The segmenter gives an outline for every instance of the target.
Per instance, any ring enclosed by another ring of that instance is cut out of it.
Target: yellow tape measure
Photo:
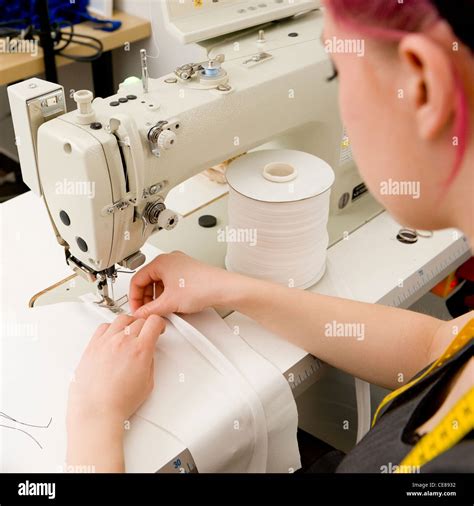
[[[424,378],[432,372],[443,365],[447,361],[469,342],[474,337],[474,319],[471,319],[462,329],[453,340],[439,359],[432,364],[423,374],[396,390],[387,395],[382,401],[377,409],[373,419],[372,426],[373,427],[382,409],[390,402]]]
[[[450,411],[432,431],[423,437],[402,461],[396,472],[401,473],[412,472],[413,468],[419,467],[432,460],[452,447],[474,428],[474,388],[470,389],[456,404]],[[374,416],[372,426],[374,425],[382,409],[390,402],[448,361],[448,360],[471,341],[474,336],[474,319],[472,319],[463,328],[453,340],[439,359],[421,375],[385,397],[379,406]]]
[[[458,442],[467,434],[474,429],[474,386],[464,395],[434,429],[422,438],[403,460],[396,470],[397,473],[413,472],[413,468],[418,468],[430,461],[454,446]]]

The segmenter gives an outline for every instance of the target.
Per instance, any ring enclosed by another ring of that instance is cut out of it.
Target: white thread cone
[[[327,224],[329,212],[330,189],[334,180],[334,173],[326,162],[308,153],[289,150],[262,150],[250,153],[234,161],[228,168],[227,179],[230,187],[228,210],[229,219],[226,264],[228,270],[298,288],[306,288],[316,283],[324,275],[328,242]]]

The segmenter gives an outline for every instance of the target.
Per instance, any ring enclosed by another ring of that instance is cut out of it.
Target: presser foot
[[[128,302],[128,296],[126,295],[116,300],[115,301],[113,287],[117,274],[115,267],[113,267],[104,272],[99,274],[98,278],[97,289],[100,300],[96,304],[111,311],[113,314],[126,314],[126,310],[122,307]]]
[[[114,300],[107,296],[101,296],[101,301],[94,302],[100,307],[108,309],[115,314],[125,314],[128,312],[123,308],[128,302],[128,296],[126,295],[117,300]]]

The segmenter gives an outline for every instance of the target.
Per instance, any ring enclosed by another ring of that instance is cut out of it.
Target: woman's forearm
[[[125,472],[124,462],[123,441],[124,432],[123,421],[109,419],[105,417],[101,419],[84,419],[79,416],[74,418],[70,416],[68,422],[68,438],[67,461],[68,470],[72,472],[113,473]]]
[[[233,288],[221,295],[221,306],[230,307],[250,317],[269,330],[281,336],[324,361],[367,381],[390,388],[396,388],[428,364],[433,337],[443,322],[428,316],[406,310],[326,296],[302,290],[284,287],[231,273]]]

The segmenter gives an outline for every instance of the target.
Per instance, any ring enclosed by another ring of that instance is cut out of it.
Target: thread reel
[[[261,150],[246,154],[231,163],[226,173],[229,186],[229,196],[228,213],[229,217],[226,264],[228,270],[298,288],[306,288],[313,285],[321,278],[325,271],[328,241],[327,225],[329,213],[330,190],[334,180],[334,173],[327,163],[311,154],[292,150]]]

